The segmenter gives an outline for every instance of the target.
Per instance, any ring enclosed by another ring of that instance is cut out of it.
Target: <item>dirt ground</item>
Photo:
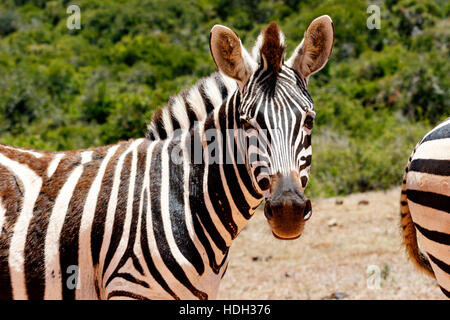
[[[313,215],[307,223],[303,234],[299,239],[291,241],[276,240],[272,235],[262,210],[258,211],[232,245],[228,270],[221,284],[217,299],[369,299],[445,299],[435,280],[417,271],[406,257],[399,226],[399,204],[400,188],[385,191],[355,194],[345,197],[313,200]]]

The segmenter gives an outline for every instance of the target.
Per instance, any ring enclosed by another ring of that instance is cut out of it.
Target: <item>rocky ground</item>
[[[438,288],[435,280],[417,271],[406,257],[399,227],[399,203],[400,189],[384,191],[355,194],[344,197],[313,200],[313,216],[307,223],[303,234],[299,239],[292,241],[283,241],[275,239],[272,235],[263,213],[260,209],[239,236],[231,248],[229,266],[220,288],[217,299],[444,299],[443,295]]]

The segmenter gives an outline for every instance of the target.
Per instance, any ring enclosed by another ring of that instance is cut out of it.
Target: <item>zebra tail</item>
[[[407,252],[410,258],[419,270],[423,272],[432,277],[436,277],[435,276],[430,263],[426,255],[421,252],[418,245],[415,225],[412,219],[410,211],[408,204],[406,190],[406,184],[407,174],[409,170],[412,157],[412,154],[409,159],[408,164],[406,168],[402,184],[401,195],[401,221],[402,231],[404,243],[406,247]]]

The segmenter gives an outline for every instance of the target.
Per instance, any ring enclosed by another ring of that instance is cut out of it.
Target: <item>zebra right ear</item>
[[[238,36],[230,29],[221,25],[215,25],[210,32],[210,50],[215,63],[220,71],[225,75],[234,79],[238,82],[240,89],[245,85],[253,72],[256,64],[243,46]]]

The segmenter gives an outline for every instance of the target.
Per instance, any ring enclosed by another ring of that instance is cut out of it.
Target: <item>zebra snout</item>
[[[274,211],[276,215],[282,215],[286,212],[292,212],[295,217],[300,217],[307,221],[311,217],[312,213],[312,205],[310,200],[306,198],[300,198],[296,199],[280,199],[276,201],[267,200],[264,210],[265,215],[267,219],[274,219]]]
[[[301,235],[306,220],[310,219],[312,212],[312,207],[311,202],[304,194],[300,184],[300,180],[297,173],[294,171],[288,175],[284,175],[280,173],[272,176],[271,195],[266,201],[264,212],[270,226],[275,237],[282,239],[296,239]]]
[[[284,240],[290,239],[289,240],[298,238],[301,234],[303,230],[305,221],[311,217],[312,211],[311,200],[304,198],[290,198],[280,198],[275,201],[271,200],[267,200],[264,210],[265,215],[275,237]]]

